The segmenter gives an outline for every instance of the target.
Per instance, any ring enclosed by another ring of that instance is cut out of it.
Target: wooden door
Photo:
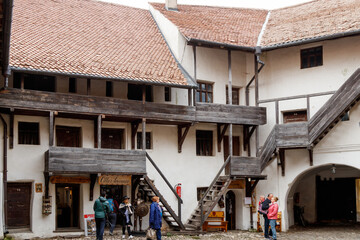
[[[240,156],[240,137],[238,136],[233,136],[233,156]],[[224,161],[226,161],[226,160],[229,155],[229,138],[228,136],[224,136],[223,142],[224,148]],[[229,169],[229,165],[228,165],[225,170],[225,173],[228,174],[230,173]]]
[[[228,230],[235,230],[236,228],[236,198],[234,192],[230,190],[230,191],[227,192],[226,197],[226,221],[228,221]]]
[[[8,226],[11,228],[30,228],[30,212],[31,190],[31,183],[8,183],[7,187],[8,197],[8,210],[7,208],[8,213],[7,217],[8,221]]]
[[[81,147],[81,128],[79,127],[58,126],[57,126],[56,127],[56,146],[63,147]]]
[[[114,149],[123,149],[125,148],[124,143],[124,130],[122,129],[102,128],[101,137],[101,148]]]
[[[57,228],[79,228],[80,212],[80,184],[56,184],[56,204]]]

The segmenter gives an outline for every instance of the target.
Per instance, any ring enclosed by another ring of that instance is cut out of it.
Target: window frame
[[[318,46],[309,48],[301,49],[300,52],[300,68],[303,69],[311,68],[321,66],[323,65],[323,46]],[[314,59],[314,64],[312,67],[311,62],[311,57],[315,58]],[[306,58],[306,64],[304,64],[304,60],[302,60]],[[317,58],[320,57],[320,59]]]
[[[40,123],[38,122],[32,122],[22,121],[18,121],[18,144],[21,145],[40,145]],[[20,133],[27,134],[35,133],[35,130],[29,130],[29,125],[31,125],[32,124],[37,125],[37,136],[31,136],[31,138],[36,138],[35,143],[28,143],[24,140],[26,139],[23,135],[21,138]],[[28,126],[24,129],[20,129],[20,125],[22,124],[27,124]],[[25,141],[21,142],[21,140],[22,139]]]
[[[147,131],[146,133],[146,137],[147,139],[149,135],[149,147],[148,149],[147,140],[146,143],[146,150],[152,150],[153,148],[153,135],[151,131]],[[137,132],[136,137],[136,148],[138,149],[142,149],[142,132],[140,131],[141,132]]]
[[[198,81],[198,88],[196,90],[196,102],[209,103],[213,103],[214,95],[214,83],[212,82]],[[211,101],[209,102],[207,101],[209,92],[210,93],[211,93]],[[205,96],[205,101],[206,102],[202,101],[202,97],[201,97],[204,92]],[[208,90],[208,86],[211,86],[211,90],[210,91]],[[205,89],[202,88],[202,85],[205,85]]]
[[[240,104],[240,87],[234,87],[233,85],[232,90],[232,105],[241,105]],[[225,94],[226,98],[226,104],[229,104],[228,97],[228,86],[226,86],[226,90]],[[234,91],[236,91],[237,99],[237,103],[235,104],[234,101]]]
[[[211,130],[196,130],[195,134],[196,140],[196,156],[214,156],[214,132]],[[197,135],[201,133],[204,134],[206,133],[210,135],[208,136],[199,136]],[[207,147],[209,151],[207,154]],[[209,138],[207,137],[212,136]]]

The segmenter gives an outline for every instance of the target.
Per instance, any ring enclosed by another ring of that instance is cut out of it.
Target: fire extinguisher
[[[181,185],[183,184],[179,183],[177,184],[176,184],[174,188],[175,188],[176,192],[181,199]]]

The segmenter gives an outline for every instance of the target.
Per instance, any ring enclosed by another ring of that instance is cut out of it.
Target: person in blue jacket
[[[161,234],[162,220],[162,216],[163,212],[161,207],[159,204],[159,197],[155,196],[152,199],[153,202],[150,207],[150,215],[149,220],[150,224],[150,228],[156,230],[157,240],[161,240]]]

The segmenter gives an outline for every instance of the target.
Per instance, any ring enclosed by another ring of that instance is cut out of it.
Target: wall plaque
[[[98,179],[98,183],[101,185],[131,185],[131,175],[101,175]]]

